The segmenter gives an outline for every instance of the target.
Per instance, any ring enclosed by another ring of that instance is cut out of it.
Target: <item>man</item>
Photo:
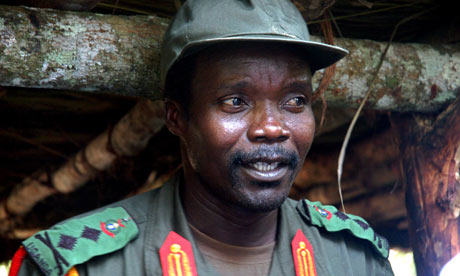
[[[300,14],[289,1],[190,0],[182,7],[165,35],[162,52],[162,77],[165,88],[166,125],[171,132],[180,138],[183,169],[163,187],[64,222],[25,241],[15,257],[13,270],[21,275],[174,275],[393,275],[388,260],[388,243],[373,231],[363,219],[339,212],[333,207],[307,201],[297,202],[286,198],[292,183],[302,165],[313,139],[315,125],[310,103],[312,90],[311,77],[314,72],[335,62],[347,54],[340,48],[310,41],[307,27]]]

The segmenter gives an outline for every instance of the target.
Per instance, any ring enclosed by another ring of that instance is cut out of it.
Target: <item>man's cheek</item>
[[[216,124],[215,124],[210,128],[208,133],[210,137],[214,142],[218,146],[224,148],[230,147],[237,143],[240,138],[245,133],[244,128],[240,122],[232,120],[226,120],[224,121],[220,121]]]

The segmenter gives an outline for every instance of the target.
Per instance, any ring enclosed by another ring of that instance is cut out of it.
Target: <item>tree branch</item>
[[[49,88],[96,92],[105,91],[126,95],[159,98],[161,93],[158,68],[161,39],[169,21],[163,18],[152,16],[119,16],[19,7],[0,6],[0,85],[9,86]],[[433,112],[441,110],[455,99],[460,93],[460,82],[458,75],[460,68],[460,45],[435,46],[419,44],[402,44],[394,43],[390,48],[374,85],[375,91],[370,97],[366,107],[381,110]],[[362,99],[374,68],[386,43],[366,40],[346,39],[337,39],[336,44],[350,50],[350,55],[337,64],[337,71],[325,96],[329,106],[357,107]],[[318,71],[313,81],[318,85],[323,73]],[[318,36],[312,39],[319,40]]]

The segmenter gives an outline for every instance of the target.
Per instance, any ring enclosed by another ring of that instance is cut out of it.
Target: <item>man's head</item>
[[[347,53],[339,48],[309,41],[309,36],[305,23],[293,5],[288,1],[196,0],[187,2],[167,32],[163,46],[162,66],[163,78],[166,82],[167,127],[175,134],[180,137],[184,169],[187,179],[195,183],[193,188],[200,189],[218,202],[254,212],[264,212],[277,209],[286,198],[292,183],[301,166],[312,142],[315,126],[310,103],[312,90],[311,77],[313,71],[331,64]],[[204,22],[213,22],[207,16],[216,20],[213,25],[205,26]]]
[[[296,47],[277,44],[263,45],[256,43],[238,43],[216,46],[200,53],[195,58],[195,66],[190,85],[190,96],[186,114],[182,105],[174,101],[169,102],[167,110],[167,125],[172,132],[180,137],[182,146],[184,170],[194,173],[207,191],[226,203],[255,211],[268,211],[277,208],[286,198],[293,180],[301,166],[313,139],[315,124],[310,104],[311,94],[311,74],[309,66]]]

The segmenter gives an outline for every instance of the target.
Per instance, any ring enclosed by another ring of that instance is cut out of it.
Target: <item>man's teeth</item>
[[[274,170],[279,164],[279,162],[268,163],[264,162],[257,162],[250,165],[258,171],[262,171],[264,172]]]

